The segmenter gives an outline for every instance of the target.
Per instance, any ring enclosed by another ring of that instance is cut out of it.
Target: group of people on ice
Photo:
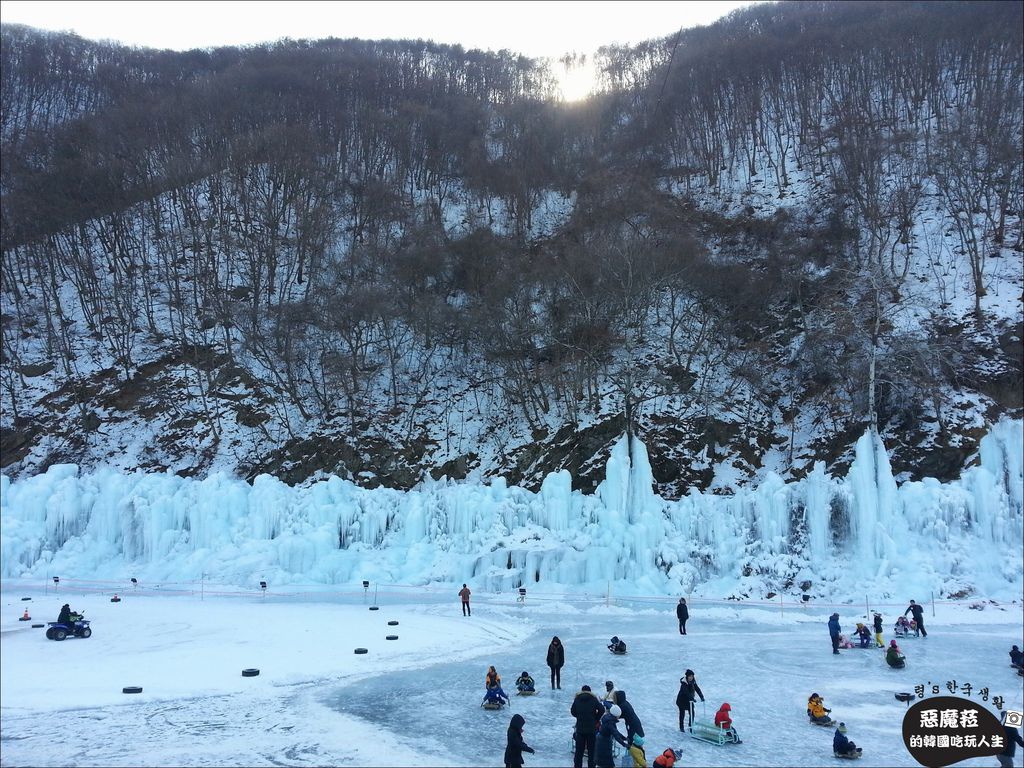
[[[647,768],[648,764],[644,744],[644,729],[641,721],[625,692],[616,688],[613,681],[607,680],[602,699],[598,698],[589,685],[583,685],[570,706],[570,713],[574,718],[573,739],[574,767],[581,768],[586,755],[588,768],[613,768],[616,743],[631,756],[635,768]],[[523,764],[523,754],[535,752],[524,740],[525,717],[517,713],[512,718],[508,728],[504,760],[506,768],[520,768]],[[485,675],[485,693],[483,707],[500,708],[510,701],[501,686],[501,678],[493,664]],[[698,696],[704,701],[704,695],[696,683],[692,669],[681,680],[681,690],[676,705],[680,707],[680,729],[684,730],[684,711],[693,717],[692,696]],[[552,670],[552,688],[560,688],[559,670],[564,663],[564,649],[556,636],[549,647],[548,663]],[[735,735],[729,705],[725,702],[715,716],[715,724],[726,733]],[[655,768],[672,768],[681,753],[667,748],[652,761]],[[529,673],[524,670],[515,683],[520,692],[535,690],[535,683]],[[618,730],[621,723],[626,733]]]
[[[600,701],[589,686],[584,684],[574,698],[569,711],[576,720],[573,731],[574,753],[573,763],[576,768],[582,768],[583,758],[585,754],[589,768],[614,768],[614,743],[618,743],[628,752],[637,768],[645,768],[647,764],[644,746],[644,730],[641,722],[624,691],[615,689],[613,681],[605,682],[605,695]],[[625,725],[626,733],[622,734],[618,729],[619,721]],[[675,760],[673,750],[665,750],[672,755]],[[656,760],[655,765],[665,765],[664,761],[660,764]]]
[[[828,625],[833,654],[839,655],[841,648],[869,648],[872,643],[872,633],[864,623],[857,622],[854,638],[858,641],[856,645],[842,634],[838,613],[834,612],[829,618]],[[910,600],[910,604],[902,616],[898,616],[893,632],[899,637],[907,637],[912,631],[916,637],[928,637],[924,626],[923,609],[915,600]],[[894,638],[886,649],[885,659],[889,666],[898,669],[906,668],[906,659]],[[876,611],[873,615],[874,644],[878,648],[885,648],[883,637],[883,616]],[[910,621],[905,618],[908,612],[914,616]]]
[[[647,768],[643,725],[624,691],[616,689],[612,680],[607,680],[603,697],[599,699],[588,685],[583,685],[571,704],[570,711],[575,720],[573,731],[573,768],[582,768],[584,755],[589,768],[614,768],[616,745],[620,745],[632,759],[635,768]],[[692,669],[686,669],[676,699],[680,731],[694,733],[695,724],[704,732],[721,733],[725,740],[741,743],[733,723],[730,703],[722,703],[712,721],[695,722],[695,702],[706,700]],[[833,652],[839,654],[839,647],[884,648],[887,665],[897,669],[905,668],[906,660],[895,638],[885,645],[882,615],[877,611],[872,614],[871,626],[858,621],[853,637],[856,647],[842,635],[838,613],[832,613],[828,622]],[[833,752],[837,758],[859,758],[863,750],[850,740],[846,724],[832,719],[822,697],[814,692],[807,700],[807,716],[813,725],[834,727]],[[509,724],[505,761],[506,768],[520,768],[523,764],[523,753],[535,752],[523,739],[524,716],[516,713]],[[893,630],[897,636],[927,637],[921,607],[912,599],[904,614],[898,617]],[[560,689],[560,673],[565,661],[564,649],[557,635],[549,644],[546,661],[551,673],[551,689]],[[485,701],[497,702],[499,706],[509,702],[494,666],[490,666],[485,679],[486,690]],[[672,768],[681,755],[678,750],[666,749],[653,759],[653,768]],[[519,693],[535,693],[535,682],[525,669],[515,682]],[[1015,644],[1010,651],[1011,666],[1024,675],[1024,654]],[[685,634],[688,609],[681,598],[677,613],[680,634]],[[626,644],[615,635],[606,647],[613,653],[626,653]],[[619,729],[620,722],[625,730],[624,735]]]

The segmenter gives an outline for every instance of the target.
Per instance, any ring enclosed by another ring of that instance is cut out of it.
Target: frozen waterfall
[[[1001,421],[980,443],[979,462],[951,484],[929,479],[896,486],[882,440],[869,430],[857,443],[854,462],[845,477],[830,477],[820,462],[804,480],[788,483],[772,473],[756,488],[725,496],[693,492],[675,502],[654,495],[651,469],[644,444],[622,438],[612,447],[604,479],[593,496],[572,491],[568,472],[548,475],[537,494],[495,480],[485,485],[430,480],[412,491],[366,490],[338,477],[295,488],[264,474],[251,484],[219,473],[198,481],[170,474],[124,474],[104,469],[82,475],[74,465],[52,466],[46,473],[15,482],[0,477],[0,570],[5,578],[59,573],[76,578],[144,578],[149,581],[198,579],[201,574],[224,583],[249,584],[262,577],[278,584],[341,584],[366,579],[387,583],[471,582],[479,589],[506,590],[522,585],[555,591],[570,585],[601,592],[609,581],[636,592],[763,595],[766,590],[797,592],[801,582],[811,582],[811,594],[951,594],[956,592],[1019,596],[1022,584],[1023,421]]]

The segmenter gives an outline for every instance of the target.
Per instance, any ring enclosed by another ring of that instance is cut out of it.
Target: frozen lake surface
[[[512,605],[508,596],[474,598],[474,616],[462,618],[457,601],[422,595],[385,603],[374,613],[355,600],[281,600],[241,597],[125,595],[122,603],[111,604],[107,595],[44,595],[30,584],[3,583],[0,668],[1,764],[5,766],[224,765],[501,765],[508,722],[515,711],[526,717],[525,739],[538,753],[526,756],[526,766],[568,766],[572,695],[586,682],[600,695],[608,678],[625,692],[645,726],[648,760],[669,746],[683,749],[682,765],[837,765],[831,751],[832,729],[809,726],[804,710],[809,693],[818,691],[864,752],[861,766],[916,766],[903,744],[900,729],[906,706],[892,697],[919,684],[971,683],[972,700],[995,711],[992,696],[1003,696],[1005,708],[1021,709],[1021,681],[1008,666],[1007,651],[1024,633],[1020,603],[971,610],[965,605],[939,605],[927,639],[906,639],[907,670],[893,671],[884,664],[881,651],[853,649],[833,657],[825,624],[831,606],[779,611],[693,602],[688,636],[678,635],[671,601],[633,607],[577,602]],[[718,747],[679,734],[674,699],[684,669],[693,668],[707,699],[708,717],[724,701],[730,702],[743,744]],[[93,620],[94,637],[55,643],[16,619],[27,604],[36,623],[54,619],[64,601]],[[513,698],[510,707],[494,713],[479,707],[487,664],[495,664],[510,695],[519,671],[528,670],[538,683],[538,696]],[[556,633],[567,648],[561,691],[551,691],[544,659],[548,643]],[[845,631],[861,618],[864,607],[837,606]],[[627,657],[612,656],[604,647],[613,633],[630,644]],[[903,606],[883,607],[887,630]],[[244,667],[261,668],[259,678],[241,678]],[[120,693],[125,685],[144,686],[140,696]],[[995,758],[978,758],[962,765],[993,765]],[[976,691],[985,686],[991,691],[987,704]],[[365,657],[352,654],[356,645],[370,649]],[[387,632],[399,633],[399,641],[384,641]]]

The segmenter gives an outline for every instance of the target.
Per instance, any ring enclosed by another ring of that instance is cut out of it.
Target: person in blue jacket
[[[861,751],[854,742],[850,741],[846,735],[847,731],[845,724],[841,722],[835,731],[833,743],[833,750],[836,755],[847,755]]]
[[[618,705],[614,705],[601,717],[600,726],[596,741],[596,768],[614,768],[613,739],[624,747],[628,746],[626,739],[617,729],[616,725],[622,713]]]
[[[833,613],[829,619],[828,624],[832,646],[832,652],[837,655],[840,653],[838,649],[841,630],[838,613]]]

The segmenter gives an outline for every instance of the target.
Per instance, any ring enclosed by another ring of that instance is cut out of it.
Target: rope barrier
[[[204,580],[182,581],[162,581],[153,584],[133,583],[126,579],[84,579],[60,577],[59,584],[53,585],[50,577],[39,583],[25,582],[21,580],[0,580],[0,588],[6,591],[59,592],[139,594],[171,596],[251,597],[268,595],[274,599],[311,599],[334,600],[366,599],[367,591],[361,585],[353,589],[347,585],[309,583],[284,585],[280,588],[263,590],[259,586],[245,587],[210,583]],[[533,591],[527,597],[519,595],[517,587],[509,591],[489,592],[476,591],[474,597],[489,604],[512,605],[559,603],[606,604],[610,605],[637,604],[670,609],[678,602],[679,597],[667,595],[606,594]],[[735,608],[761,608],[783,611],[787,608],[799,608],[805,611],[839,610],[856,615],[867,614],[858,609],[868,606],[859,598],[837,603],[813,597],[806,601],[777,597],[772,599],[691,597],[687,597],[687,606],[727,606]],[[394,598],[408,601],[411,591],[439,597],[449,594],[457,584],[432,584],[422,585],[377,583],[376,600]],[[894,602],[871,602],[869,607],[888,611],[905,609],[908,601]],[[965,598],[927,601],[936,605],[970,604],[982,598]]]

